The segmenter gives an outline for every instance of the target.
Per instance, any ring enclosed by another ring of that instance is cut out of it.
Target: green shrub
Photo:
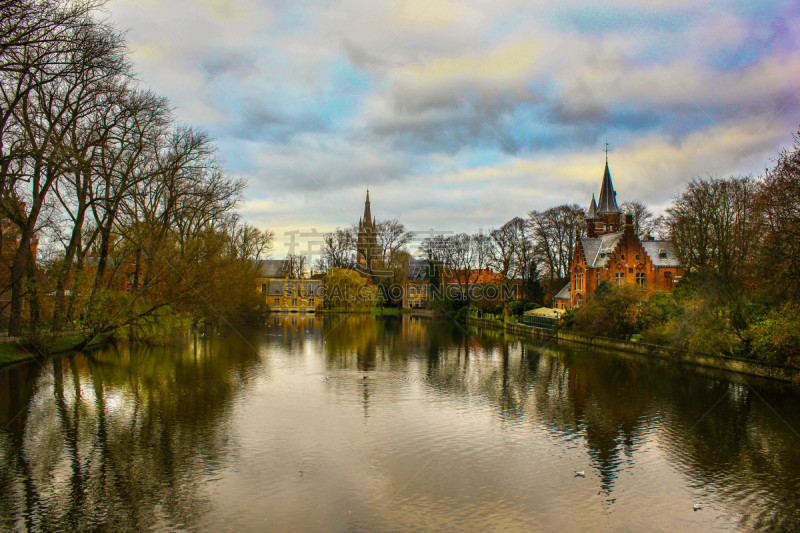
[[[635,333],[642,331],[646,325],[648,309],[646,293],[640,288],[633,284],[626,284],[619,286],[601,285],[594,296],[576,309],[571,318],[573,328],[581,332],[589,335],[622,339],[628,339]]]
[[[740,340],[731,326],[727,310],[723,307],[713,305],[707,301],[697,298],[681,302],[677,309],[664,315],[670,317],[664,322],[650,322],[643,334],[644,341],[649,343],[670,346],[686,351],[716,355],[724,354],[729,355],[734,355],[740,345]],[[651,318],[659,313],[650,308]]]
[[[524,305],[522,301],[516,300],[512,301],[508,304],[509,308],[510,314],[517,316],[522,315],[524,310]]]
[[[800,367],[800,307],[788,304],[780,308],[773,310],[763,319],[751,327],[746,334],[746,339],[750,346],[752,357],[771,363]]]

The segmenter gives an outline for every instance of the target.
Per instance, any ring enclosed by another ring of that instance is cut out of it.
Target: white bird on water
[[[703,508],[702,504],[700,503],[695,503],[694,505],[693,503],[693,508],[695,511],[700,510]]]
[[[585,471],[581,470],[577,471],[574,471],[575,477],[585,477]]]

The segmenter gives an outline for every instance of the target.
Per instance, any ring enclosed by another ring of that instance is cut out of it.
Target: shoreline
[[[23,339],[4,339],[0,344],[0,370],[4,370],[18,364],[23,364],[50,359],[51,357],[62,356],[69,353],[79,353],[71,348],[80,343],[80,335],[75,332],[66,332],[47,338],[47,353],[43,354],[32,348],[30,342]],[[87,347],[96,347],[110,342],[114,339],[110,336],[100,336],[91,342]]]
[[[269,315],[278,315],[285,316],[289,315],[306,316],[320,316],[345,314],[360,315],[385,316],[401,316],[434,317],[433,311],[428,309],[408,309],[386,308],[354,308],[352,309],[322,309],[318,310],[313,313],[305,312],[270,312]]]
[[[535,339],[576,344],[611,350],[622,351],[699,367],[710,368],[796,384],[800,383],[800,369],[774,365],[758,361],[721,355],[713,355],[685,352],[666,347],[621,340],[602,338],[567,332],[558,332],[517,323],[501,323],[496,321],[467,316],[466,323],[474,326],[494,328],[529,336]]]

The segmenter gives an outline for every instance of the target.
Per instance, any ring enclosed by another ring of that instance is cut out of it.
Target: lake
[[[155,347],[121,345],[0,371],[0,529],[24,531],[102,530],[275,531],[697,531],[800,530],[800,393],[791,386],[622,354],[543,344],[501,332],[417,317],[325,316],[271,316],[263,327],[188,333],[175,345]]]

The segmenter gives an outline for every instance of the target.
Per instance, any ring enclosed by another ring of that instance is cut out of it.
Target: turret
[[[599,199],[596,204],[594,195],[587,216],[587,234],[591,237],[598,237],[605,234],[617,232],[621,230],[620,216],[621,212],[618,206],[607,160],[606,161]]]

